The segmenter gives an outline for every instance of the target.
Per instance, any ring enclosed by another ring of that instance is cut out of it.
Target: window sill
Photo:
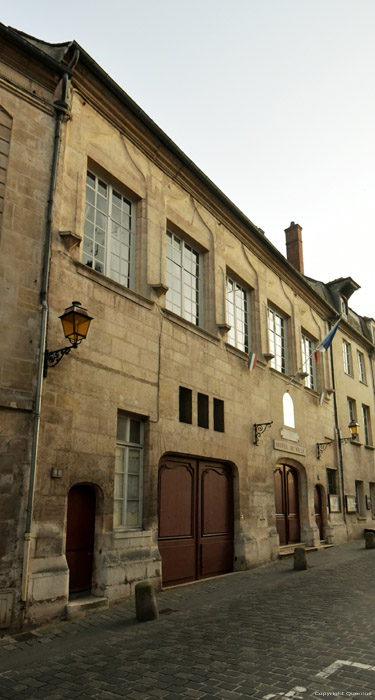
[[[248,361],[248,354],[232,345],[227,343],[225,343],[226,350],[230,353],[243,360],[247,363]]]
[[[373,445],[366,444],[364,445],[365,449],[373,450],[373,451],[375,450],[375,446]]]
[[[270,369],[271,373],[280,378],[284,379],[286,383],[290,381],[290,377],[286,374],[272,367],[270,367]]]
[[[152,534],[152,530],[133,529],[135,530],[127,529],[117,528],[113,530],[114,534],[114,539],[133,539],[149,538]]]
[[[126,287],[106,276],[98,272],[78,261],[75,261],[78,273],[113,292],[150,310],[154,306],[154,302]]]
[[[314,397],[318,398],[320,397],[320,393],[314,388],[304,386],[304,390]],[[327,398],[327,395],[324,397]]]
[[[205,330],[200,327],[195,325],[189,321],[169,310],[162,308],[163,315],[169,320],[177,325],[178,325],[215,344],[215,345],[219,345],[219,340],[217,336]]]

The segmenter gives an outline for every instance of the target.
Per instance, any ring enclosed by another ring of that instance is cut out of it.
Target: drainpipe
[[[50,181],[45,234],[41,290],[41,316],[39,350],[39,357],[37,369],[37,383],[34,414],[34,419],[30,468],[28,496],[26,510],[26,521],[24,537],[23,565],[22,574],[21,597],[23,602],[27,603],[27,595],[31,542],[31,534],[33,510],[37,465],[38,446],[40,429],[40,416],[43,384],[44,354],[46,343],[48,312],[48,292],[50,261],[51,241],[52,221],[58,166],[61,132],[63,119],[69,109],[68,100],[69,76],[68,72],[62,76],[62,97],[55,101],[56,117]],[[66,69],[73,70],[79,58],[79,51],[76,50],[71,63]]]
[[[343,457],[341,439],[340,441],[341,433],[339,427],[336,395],[335,386],[335,380],[334,367],[332,345],[330,347],[330,357],[331,371],[332,381],[333,395],[334,407],[335,429],[337,440],[339,459],[340,482],[341,484],[342,508],[344,522],[347,527],[347,521],[345,507],[345,499],[344,476]],[[331,324],[328,322],[329,330],[331,329]]]

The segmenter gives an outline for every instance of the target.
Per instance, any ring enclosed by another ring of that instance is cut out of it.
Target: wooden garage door
[[[226,465],[190,459],[170,459],[163,461],[159,471],[159,548],[162,559],[163,585],[173,585],[195,580],[200,578],[222,574],[233,570],[233,482],[232,471]]]

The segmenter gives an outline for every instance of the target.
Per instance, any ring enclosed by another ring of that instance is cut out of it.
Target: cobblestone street
[[[55,698],[113,700],[121,698],[178,700],[182,698],[267,699],[282,697],[306,698],[338,696],[349,697],[375,697],[375,618],[374,609],[375,550],[365,550],[363,540],[308,555],[308,571],[293,572],[293,559],[278,561],[260,568],[162,592],[158,596],[160,619],[141,624],[135,621],[133,600],[83,619],[40,628],[31,634],[3,637],[0,641],[0,698],[16,700],[51,700]]]

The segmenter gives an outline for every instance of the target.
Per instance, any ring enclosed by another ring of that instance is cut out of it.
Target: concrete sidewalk
[[[308,571],[293,572],[293,559],[278,561],[260,568],[161,592],[157,597],[161,614],[159,620],[142,624],[135,621],[133,600],[85,618],[47,626],[19,638],[5,637],[0,641],[0,699],[25,700],[61,698],[112,700],[127,697],[134,700],[196,698],[259,698],[298,697],[305,698],[337,696],[368,697],[375,694],[375,550],[365,550],[362,539],[339,547],[308,554]]]

